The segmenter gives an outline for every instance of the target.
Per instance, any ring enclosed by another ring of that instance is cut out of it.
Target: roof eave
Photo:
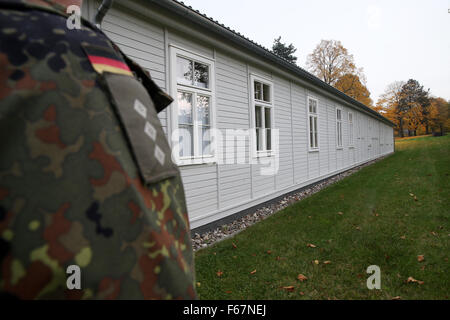
[[[392,126],[395,126],[395,124],[377,112],[351,97],[331,86],[305,70],[287,61],[261,46],[219,23],[182,3],[175,0],[147,0],[154,4],[170,11],[175,14],[183,17],[193,23],[206,28],[210,31],[219,35],[227,39],[240,46],[242,46],[256,54],[283,67],[293,73],[327,91],[336,95],[342,99],[360,108]]]

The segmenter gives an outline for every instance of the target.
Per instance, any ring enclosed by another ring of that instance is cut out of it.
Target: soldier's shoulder
[[[34,8],[37,9],[42,9],[49,10],[57,12],[62,12],[66,13],[67,8],[63,6],[60,2],[52,0],[0,0],[0,6],[6,7],[13,8],[17,10]]]

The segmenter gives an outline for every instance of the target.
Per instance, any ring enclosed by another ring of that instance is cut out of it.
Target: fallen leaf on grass
[[[304,292],[299,292],[299,293],[302,297],[304,294]]]
[[[317,266],[319,264],[319,260],[314,260],[314,262]]]
[[[324,261],[323,263],[326,265],[330,264],[332,262],[330,261]]]
[[[255,274],[256,273],[256,269],[252,271],[251,270],[250,274]]]
[[[307,280],[308,278],[302,274],[300,274],[297,276],[298,277],[296,278],[302,282]]]
[[[406,236],[404,235],[400,237],[401,239],[405,240],[406,238]]]
[[[268,249],[267,254],[271,254],[272,252],[273,251],[269,250]]]
[[[392,300],[401,300],[401,297],[399,296],[395,296],[397,297],[393,297]]]
[[[358,226],[356,227],[355,228],[355,229],[360,231],[362,229]]]
[[[234,243],[232,243],[233,248],[237,248],[236,244]]]
[[[315,248],[316,248],[316,245],[310,243],[306,245],[308,246],[306,247]]]
[[[418,262],[420,262],[424,261],[424,255],[418,255],[417,258]]]
[[[439,235],[435,232],[433,231],[432,231],[431,234],[435,236]]]
[[[343,212],[339,212],[336,214],[340,215],[343,215]]]
[[[418,201],[417,197],[415,195],[414,197],[414,201]]]
[[[412,277],[408,277],[407,282],[408,283],[412,282],[414,283],[418,283],[420,285],[424,284],[424,281],[417,280]]]
[[[283,289],[289,292],[293,292],[295,288],[294,286],[285,286],[281,288],[283,288]]]
[[[414,194],[410,193],[408,194],[412,197],[414,197]]]
[[[223,274],[223,272],[219,270],[217,273],[216,273],[218,277],[221,277]]]
[[[202,283],[198,282],[196,283],[197,287],[200,287],[202,285],[200,284]]]

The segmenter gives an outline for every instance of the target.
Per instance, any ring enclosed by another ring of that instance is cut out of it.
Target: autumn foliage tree
[[[392,83],[387,86],[384,93],[380,97],[376,105],[378,111],[384,113],[384,116],[391,120],[395,124],[399,134],[401,136],[403,135],[403,131],[404,113],[399,109],[399,105],[401,100],[402,94],[402,89],[405,83],[401,81],[397,81]]]
[[[430,98],[429,123],[434,133],[438,129],[442,136],[445,132],[445,130],[449,130],[450,124],[450,102],[438,97],[438,98]]]
[[[370,97],[370,93],[367,88],[363,82],[358,75],[354,74],[346,74],[339,78],[335,85],[335,88],[343,92],[349,96],[362,103],[370,107],[374,104]]]
[[[434,98],[430,97],[429,90],[425,90],[417,80],[411,79],[406,82],[395,82],[389,85],[381,96],[376,105],[377,109],[395,124],[399,136],[403,138],[405,130],[410,135],[417,135],[418,132],[429,133],[431,129],[434,133],[438,128],[442,134],[450,124],[449,119],[449,103],[441,98]]]
[[[353,55],[349,54],[348,50],[342,45],[340,41],[332,40],[322,40],[316,47],[312,53],[307,57],[307,66],[309,71],[327,83],[358,101],[368,106],[372,106],[373,102],[370,98],[370,93],[366,86],[366,80],[362,68],[358,69],[355,65]]]
[[[429,99],[429,91],[424,90],[423,86],[418,81],[413,79],[410,79],[402,86],[401,97],[398,107],[400,112],[404,114],[405,125],[408,130],[409,134],[417,135],[417,130],[420,124],[423,124],[426,128],[426,132],[428,135],[429,129],[428,119],[430,102]]]
[[[354,74],[356,70],[352,55],[348,53],[348,50],[342,45],[340,41],[332,40],[321,40],[312,53],[308,55],[307,64],[308,69],[315,75],[328,84],[334,86],[337,81],[346,74]]]

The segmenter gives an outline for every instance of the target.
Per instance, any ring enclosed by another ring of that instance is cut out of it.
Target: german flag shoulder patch
[[[133,76],[133,74],[128,66],[116,52],[111,48],[99,46],[88,44],[81,44],[93,68],[97,73],[102,74],[103,72],[107,72],[126,75]]]

